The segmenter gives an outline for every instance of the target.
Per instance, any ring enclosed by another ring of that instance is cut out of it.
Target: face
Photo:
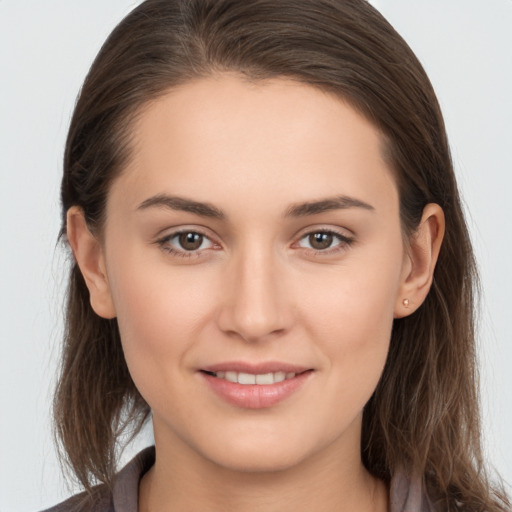
[[[358,458],[362,410],[377,385],[386,360],[392,324],[408,269],[400,225],[397,188],[382,156],[379,132],[347,104],[321,91],[283,79],[254,84],[234,76],[221,76],[190,83],[173,90],[145,108],[135,124],[133,158],[124,173],[114,182],[109,195],[102,253],[112,302],[112,314],[117,316],[128,367],[141,394],[152,408],[156,445],[226,468],[248,471],[284,469],[327,455]]]

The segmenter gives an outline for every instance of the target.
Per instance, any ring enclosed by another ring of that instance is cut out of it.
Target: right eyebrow
[[[154,207],[171,209],[172,210],[188,212],[197,215],[221,220],[226,218],[226,214],[216,207],[208,203],[194,201],[186,198],[164,194],[158,194],[143,201],[137,208],[137,210],[143,210]]]

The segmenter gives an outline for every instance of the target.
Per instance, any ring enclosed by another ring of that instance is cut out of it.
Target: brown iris
[[[334,237],[332,233],[322,232],[314,233],[309,235],[308,239],[310,244],[313,249],[318,250],[322,250],[331,247]]]
[[[200,248],[203,242],[203,235],[197,233],[191,232],[187,232],[179,234],[179,243],[182,248],[187,251],[191,251],[196,250]]]

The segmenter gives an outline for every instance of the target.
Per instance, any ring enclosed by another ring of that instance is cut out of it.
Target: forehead
[[[338,194],[379,198],[385,188],[396,193],[393,177],[382,157],[382,138],[378,130],[347,103],[336,97],[307,85],[284,79],[250,82],[236,75],[221,75],[198,80],[173,89],[143,108],[134,125],[132,158],[120,181],[124,182],[125,194],[140,197],[158,193],[178,194],[207,202],[245,200],[262,200],[271,196],[286,202],[295,202]]]

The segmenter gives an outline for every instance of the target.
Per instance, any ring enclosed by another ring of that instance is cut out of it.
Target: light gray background
[[[59,223],[58,191],[64,139],[77,92],[95,54],[111,29],[137,2],[126,0],[94,0],[82,1],[56,0],[0,0],[0,397],[0,512],[35,511],[61,500],[70,493],[60,474],[52,443],[49,408],[61,330],[62,296],[65,255],[56,245]],[[512,187],[512,0],[377,0],[373,1],[409,43],[427,69],[442,104],[474,242],[481,267],[484,295],[481,328],[482,389],[486,444],[490,458],[507,482],[512,482],[512,375],[508,368],[512,360],[512,328],[508,309],[512,306],[512,208],[510,194]],[[151,439],[148,433],[138,446]]]

